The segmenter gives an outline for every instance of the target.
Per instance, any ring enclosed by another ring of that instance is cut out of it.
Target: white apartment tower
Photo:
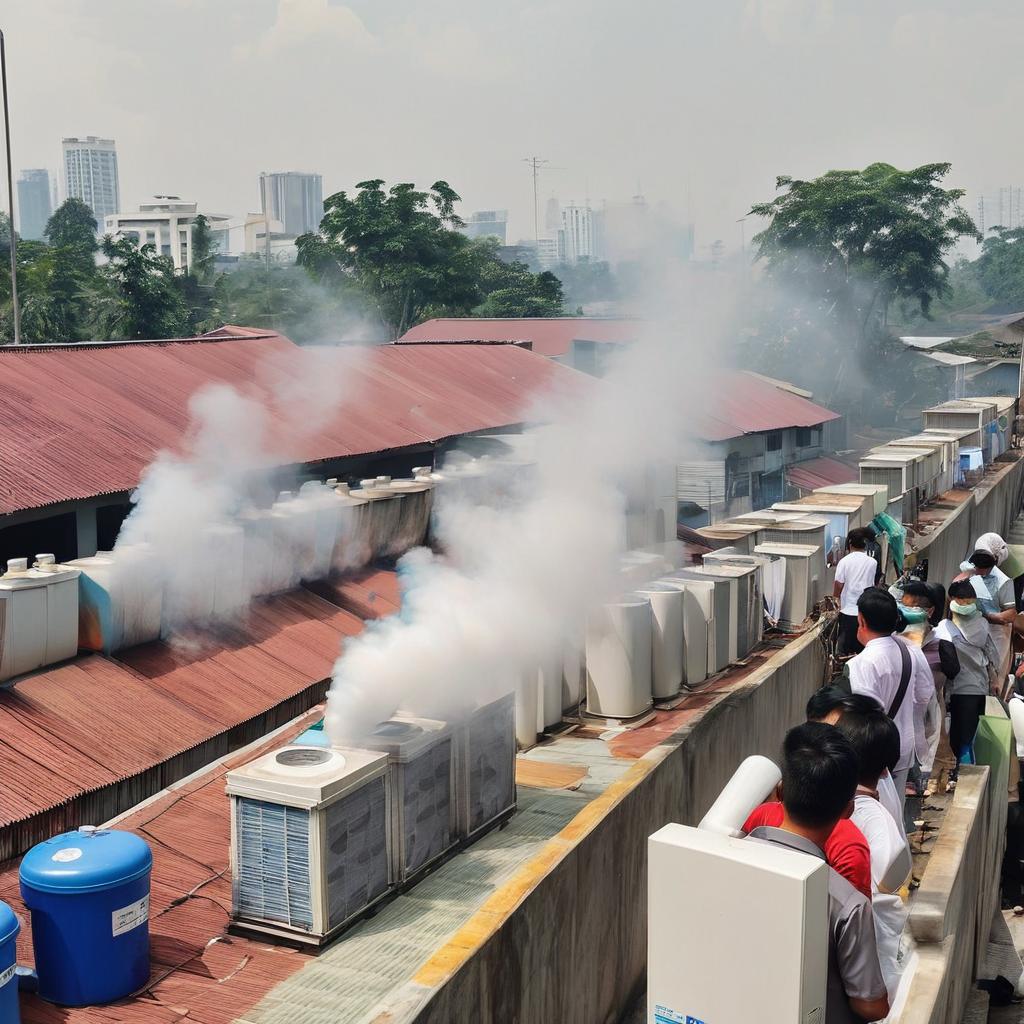
[[[280,221],[284,226],[284,232],[292,236],[317,231],[324,213],[322,179],[319,174],[287,171],[272,173],[263,172],[260,176],[260,189],[262,210],[272,220]]]
[[[562,227],[559,238],[560,257],[567,263],[575,263],[582,259],[594,259],[593,213],[589,205],[583,206],[572,204],[562,208],[561,213]]]
[[[98,224],[102,227],[106,217],[117,213],[120,208],[120,198],[117,154],[114,140],[89,136],[84,138],[64,138],[62,142],[63,150],[66,196],[81,199],[93,212]]]

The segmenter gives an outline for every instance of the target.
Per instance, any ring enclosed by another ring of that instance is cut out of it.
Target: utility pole
[[[535,156],[528,158],[524,158],[524,161],[531,165],[533,181],[534,213],[535,229],[535,243],[539,252],[539,211],[538,188],[538,176],[540,168],[550,162],[546,159],[542,159]]]
[[[4,33],[0,29],[0,90],[2,94],[5,134],[6,159],[10,240],[10,254],[14,344],[19,345],[21,340],[20,333],[20,312],[17,289],[17,240],[14,225],[14,199],[10,126],[9,114]]]

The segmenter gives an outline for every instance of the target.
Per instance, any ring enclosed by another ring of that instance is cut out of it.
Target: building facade
[[[463,233],[472,238],[494,237],[498,239],[501,245],[505,245],[508,215],[507,210],[486,210],[473,212],[463,227]]]
[[[584,206],[571,204],[561,208],[561,229],[559,233],[559,257],[562,262],[575,263],[583,259],[592,260],[595,254],[594,245],[593,214],[588,204]]]
[[[80,199],[92,210],[98,224],[102,227],[106,218],[117,213],[120,208],[120,197],[117,153],[114,140],[90,136],[83,138],[64,138],[62,145],[66,197]]]
[[[264,214],[282,223],[285,234],[296,236],[318,230],[324,212],[322,178],[319,174],[289,171],[260,174],[261,209]]]
[[[197,203],[183,200],[176,196],[155,196],[148,202],[141,204],[138,211],[113,213],[103,220],[104,232],[118,238],[131,238],[139,247],[152,243],[158,253],[171,258],[177,271],[186,272],[192,267],[192,226],[198,213]],[[229,218],[221,215],[206,214],[210,229],[216,239],[219,226]]]
[[[46,169],[28,169],[22,171],[17,182],[18,210],[18,232],[23,239],[39,240],[43,239],[47,222],[52,213],[49,173]]]

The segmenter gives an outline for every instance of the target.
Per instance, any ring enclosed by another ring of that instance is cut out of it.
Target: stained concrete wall
[[[623,778],[590,804],[507,885],[497,892],[454,938],[423,966],[381,1022],[409,1021],[438,1024],[471,1019],[476,1024],[613,1024],[644,987],[646,969],[647,837],[670,820],[696,825],[742,759],[756,752],[776,757],[786,729],[802,720],[806,700],[823,679],[823,652],[816,629],[774,655],[762,668],[710,698],[707,706],[664,743],[637,762]]]

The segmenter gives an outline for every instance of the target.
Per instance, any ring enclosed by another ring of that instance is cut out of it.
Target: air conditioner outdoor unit
[[[457,829],[459,837],[472,840],[513,813],[516,807],[515,765],[516,749],[514,694],[510,693],[474,709],[457,728],[457,772],[456,777]]]
[[[724,639],[725,646],[723,667],[739,660],[739,587],[736,579],[732,576],[717,574],[712,570],[705,567],[692,566],[678,571],[674,574],[676,578],[714,582],[716,587],[716,627],[719,643]],[[720,647],[716,651],[721,662],[723,653]]]
[[[785,594],[782,605],[781,621],[793,626],[799,625],[806,619],[814,605],[820,577],[814,564],[817,552],[816,548],[808,545],[786,544],[759,544],[755,550],[757,554],[780,556],[785,559],[786,571]]]
[[[716,559],[705,557],[705,569],[727,578],[735,578],[737,585],[737,609],[738,613],[737,628],[738,659],[744,659],[762,639],[764,620],[764,604],[760,565],[722,562]]]
[[[391,772],[392,798],[392,876],[401,884],[428,867],[441,857],[455,844],[457,837],[455,786],[456,763],[454,733],[445,722],[399,714],[379,725],[360,742],[362,748],[387,753]]]
[[[652,582],[637,588],[637,593],[649,600],[652,608],[652,694],[655,700],[666,700],[675,697],[681,690],[684,672],[683,595],[679,589],[660,582]]]
[[[227,791],[231,799],[231,851],[233,920],[244,928],[320,944],[387,894],[392,887],[390,837],[391,795],[387,754],[354,749],[290,746],[265,754],[226,775]]]
[[[651,604],[643,595],[632,594],[595,609],[588,617],[586,633],[587,712],[601,717],[632,718],[646,711],[652,705],[652,656],[653,626]]]
[[[691,687],[724,668],[728,663],[728,590],[709,579],[701,580],[674,575],[662,577],[660,581],[677,587],[684,591],[684,613],[685,683]]]

